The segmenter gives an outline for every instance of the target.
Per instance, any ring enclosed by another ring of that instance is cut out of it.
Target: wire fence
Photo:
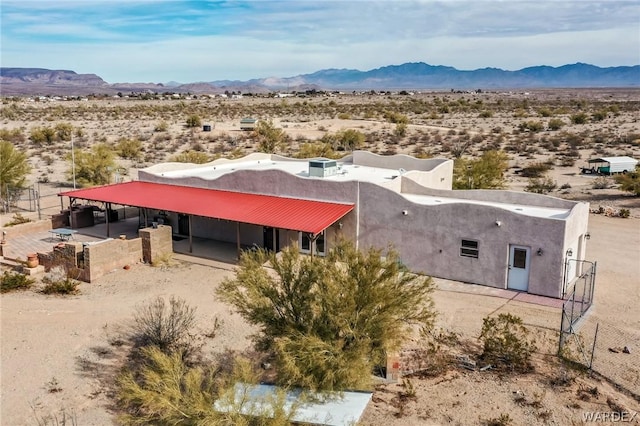
[[[39,220],[58,213],[63,209],[62,200],[58,195],[59,192],[70,189],[65,186],[57,186],[35,184],[27,188],[15,189],[6,188],[2,194],[1,200],[0,213],[7,214],[13,214],[36,213]]]
[[[587,314],[593,303],[597,264],[583,261],[578,265],[583,272],[575,282],[563,305],[559,347],[559,355],[578,363],[600,375],[633,395],[636,399],[640,400],[640,330],[621,326],[608,322]]]

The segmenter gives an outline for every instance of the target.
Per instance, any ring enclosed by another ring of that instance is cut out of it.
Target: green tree
[[[408,272],[401,263],[398,254],[391,249],[387,253],[371,248],[365,252],[357,250],[352,243],[341,241],[325,257],[300,255],[297,246],[286,247],[278,256],[263,250],[243,252],[235,278],[224,281],[217,292],[220,297],[235,307],[247,321],[259,327],[260,333],[256,338],[257,348],[273,353],[278,371],[278,381],[283,384],[299,386],[313,390],[336,391],[367,386],[373,367],[384,361],[387,351],[396,349],[416,325],[428,329],[432,327],[435,316],[431,294],[435,286],[431,279]],[[271,271],[263,266],[268,261]]]
[[[4,200],[9,193],[22,190],[25,186],[26,178],[27,174],[31,171],[31,167],[28,162],[26,154],[17,150],[11,142],[0,140],[0,200]]]
[[[285,142],[287,140],[287,136],[283,129],[277,128],[271,120],[267,121],[260,120],[254,130],[254,134],[258,143],[258,151],[266,153],[275,153]]]
[[[637,169],[633,172],[617,175],[615,178],[616,183],[620,184],[619,188],[623,191],[630,192],[636,196],[640,196],[640,168],[635,168]]]
[[[504,174],[508,166],[508,155],[502,151],[491,150],[483,153],[481,157],[476,159],[471,159],[459,158],[454,161],[453,189],[496,189],[503,188],[505,184]]]
[[[103,185],[111,183],[113,173],[115,166],[114,155],[111,146],[104,144],[97,144],[92,147],[90,151],[83,151],[79,149],[74,149],[75,159],[75,177],[77,182],[82,186],[88,186]],[[73,179],[73,164],[67,172],[68,178]],[[70,154],[66,157],[71,163],[72,159]]]

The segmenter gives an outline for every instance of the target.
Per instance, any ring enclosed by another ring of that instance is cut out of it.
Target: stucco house
[[[404,155],[382,156],[363,151],[356,151],[340,160],[319,159],[301,160],[270,154],[255,153],[236,160],[221,159],[207,164],[163,163],[140,170],[139,181],[63,193],[73,199],[93,200],[139,207],[149,210],[162,211],[176,234],[237,243],[238,247],[257,245],[276,250],[295,242],[303,252],[324,255],[338,235],[350,239],[360,247],[395,247],[407,268],[436,277],[528,292],[534,294],[559,298],[579,273],[580,260],[585,260],[589,204],[535,194],[501,190],[452,190],[453,161],[444,159],[418,159]]]

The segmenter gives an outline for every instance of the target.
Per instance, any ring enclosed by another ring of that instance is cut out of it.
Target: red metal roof
[[[155,209],[240,222],[317,234],[341,218],[354,208],[354,204],[344,204],[238,192],[135,181],[123,183],[64,192],[58,195],[81,199],[122,205]]]

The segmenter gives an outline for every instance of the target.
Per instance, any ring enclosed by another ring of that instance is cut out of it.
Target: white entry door
[[[521,246],[510,245],[508,278],[507,288],[522,291],[528,291],[530,257],[530,248]]]

